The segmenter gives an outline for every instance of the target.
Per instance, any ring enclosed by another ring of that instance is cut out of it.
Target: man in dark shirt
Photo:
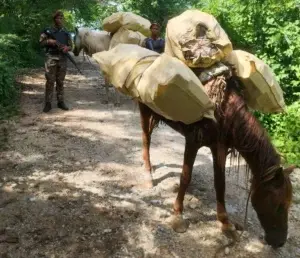
[[[160,29],[160,27],[158,23],[152,23],[150,27],[151,32],[151,36],[150,38],[146,38],[144,44],[145,48],[149,49],[158,53],[163,53],[164,51],[165,44],[165,40],[159,37]]]
[[[64,16],[62,11],[56,11],[53,16],[54,26],[50,28],[47,28],[41,33],[39,43],[40,41],[41,46],[46,47],[45,74],[46,79],[45,100],[45,106],[42,112],[49,112],[51,109],[51,104],[53,95],[54,87],[56,81],[57,102],[58,102],[57,106],[61,109],[68,110],[68,108],[64,102],[64,80],[66,75],[67,67],[67,58],[64,53],[72,50],[72,43],[71,36],[67,30],[63,26],[63,20]],[[56,38],[51,37],[48,35],[52,35]]]

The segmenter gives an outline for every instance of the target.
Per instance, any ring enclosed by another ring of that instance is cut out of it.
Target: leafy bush
[[[17,110],[17,103],[19,90],[15,82],[14,78],[19,68],[31,66],[34,64],[41,64],[41,58],[33,48],[28,40],[25,40],[18,36],[13,34],[0,34],[0,50],[1,48],[0,57],[0,118],[4,119],[8,117]]]
[[[15,34],[0,34],[0,50],[1,48],[0,57],[0,64],[4,64],[13,68],[24,67],[34,64],[39,64],[40,66],[42,60],[41,57],[36,50],[34,50],[30,40],[26,39]]]
[[[268,131],[272,139],[274,144],[285,159],[286,163],[293,164],[300,166],[300,105],[300,101],[297,101],[287,107],[287,113],[276,114],[270,115],[256,114],[264,126]]]
[[[300,166],[300,111],[299,113],[300,107],[300,101],[297,101],[288,107],[286,115],[280,115],[274,116],[275,124],[278,123],[275,129],[272,137],[275,145],[282,153],[285,156],[288,163],[292,163]]]
[[[3,109],[6,105],[7,107],[14,99],[15,94],[16,96],[16,89],[14,86],[13,75],[14,77],[14,72],[12,68],[8,67],[3,64],[0,63],[0,101],[1,105],[0,108],[2,107]]]

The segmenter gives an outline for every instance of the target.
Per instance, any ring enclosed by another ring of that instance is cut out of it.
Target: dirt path
[[[9,139],[7,147],[0,151],[0,257],[28,257],[32,258],[89,257],[178,257],[187,258],[201,257],[205,258],[214,257],[216,250],[229,241],[221,233],[216,218],[211,159],[209,150],[204,148],[199,151],[195,166],[192,182],[185,200],[185,217],[191,222],[188,231],[182,234],[175,233],[167,224],[176,195],[174,185],[179,182],[184,144],[184,140],[179,134],[164,126],[155,131],[151,150],[151,156],[155,170],[154,174],[155,186],[152,190],[140,190],[136,187],[138,174],[141,170],[141,133],[138,110],[131,101],[123,96],[121,108],[116,108],[111,104],[105,105],[100,102],[105,99],[105,89],[99,85],[98,75],[88,62],[79,64],[87,77],[78,75],[71,65],[66,81],[66,98],[71,109],[67,113],[55,108],[48,114],[42,114],[44,91],[44,74],[42,69],[32,71],[20,79],[24,90],[22,96],[22,114],[19,120],[1,127]],[[261,243],[258,237],[262,231],[250,205],[248,225],[249,227],[239,243],[220,253],[218,257],[300,257],[300,195],[294,197],[290,221],[290,235],[286,246],[276,252]],[[232,219],[243,223],[247,192],[244,188],[243,170],[237,178],[233,167],[227,177],[227,206]],[[295,173],[293,177],[294,184],[300,193],[300,176]]]

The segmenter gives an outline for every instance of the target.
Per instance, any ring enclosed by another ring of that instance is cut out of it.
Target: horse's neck
[[[88,31],[86,31],[83,36],[82,43],[84,49],[86,53],[90,56],[92,56],[92,54],[96,53],[96,50],[93,48],[92,47],[93,45],[91,41],[91,37],[88,37],[88,33],[91,33]]]
[[[229,135],[230,142],[229,144],[236,148],[244,158],[248,164],[253,174],[254,179],[262,176],[265,171],[274,166],[279,166],[280,162],[280,158],[273,146],[266,132],[251,112],[249,112],[242,97],[237,95],[234,91],[231,91],[224,102],[223,109],[224,114],[223,127],[225,130],[225,135]]]

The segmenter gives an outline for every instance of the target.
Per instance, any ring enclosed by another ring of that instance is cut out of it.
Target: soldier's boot
[[[51,106],[51,102],[46,102],[44,107],[43,112],[45,112],[46,113],[50,111],[52,107]]]
[[[59,106],[57,107],[63,110],[69,110],[69,109],[63,101],[59,101],[57,106]]]

